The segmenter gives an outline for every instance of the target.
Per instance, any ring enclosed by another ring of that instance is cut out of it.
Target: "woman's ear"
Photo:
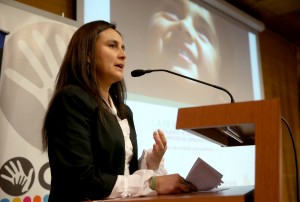
[[[87,74],[90,75],[90,59],[88,55],[87,57],[87,68],[86,66],[87,70]]]

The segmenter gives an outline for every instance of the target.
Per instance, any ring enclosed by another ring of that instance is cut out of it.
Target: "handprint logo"
[[[0,185],[3,191],[10,195],[15,196],[19,196],[24,194],[29,191],[34,181],[35,175],[33,165],[26,159],[21,157],[17,157],[7,161],[0,170]]]
[[[5,46],[5,51],[3,56],[2,71],[1,77],[2,81],[0,96],[0,107],[3,113],[13,128],[17,131],[20,136],[37,149],[41,149],[41,128],[44,115],[46,109],[53,89],[57,73],[68,43],[76,28],[65,24],[53,22],[41,22],[35,23],[25,27],[14,33],[12,33]]]

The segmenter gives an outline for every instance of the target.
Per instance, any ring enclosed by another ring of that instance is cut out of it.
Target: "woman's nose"
[[[121,49],[119,55],[120,58],[124,60],[128,57],[127,56],[125,50]]]

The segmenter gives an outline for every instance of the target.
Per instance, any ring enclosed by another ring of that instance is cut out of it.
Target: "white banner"
[[[36,9],[39,13],[29,11],[20,7],[9,5],[0,0],[0,28],[10,32],[5,41],[5,46],[3,56],[0,84],[0,197],[0,202],[42,202],[47,202],[50,188],[50,182],[51,178],[47,155],[41,151],[41,131],[44,115],[52,92],[58,69],[65,52],[68,43],[76,28],[76,26],[65,23],[54,18],[51,19],[39,14],[43,12]]]

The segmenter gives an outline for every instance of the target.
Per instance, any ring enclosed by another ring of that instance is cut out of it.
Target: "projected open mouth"
[[[183,59],[187,64],[194,64],[195,62],[194,58],[190,51],[188,50],[178,50],[178,54],[179,58]]]
[[[168,58],[168,59],[172,65],[181,66],[179,67],[186,68],[190,68],[195,65],[196,65],[196,59],[192,51],[187,43],[180,41],[180,39],[177,40],[177,41],[170,39],[172,40],[165,40],[164,47],[164,51]]]

